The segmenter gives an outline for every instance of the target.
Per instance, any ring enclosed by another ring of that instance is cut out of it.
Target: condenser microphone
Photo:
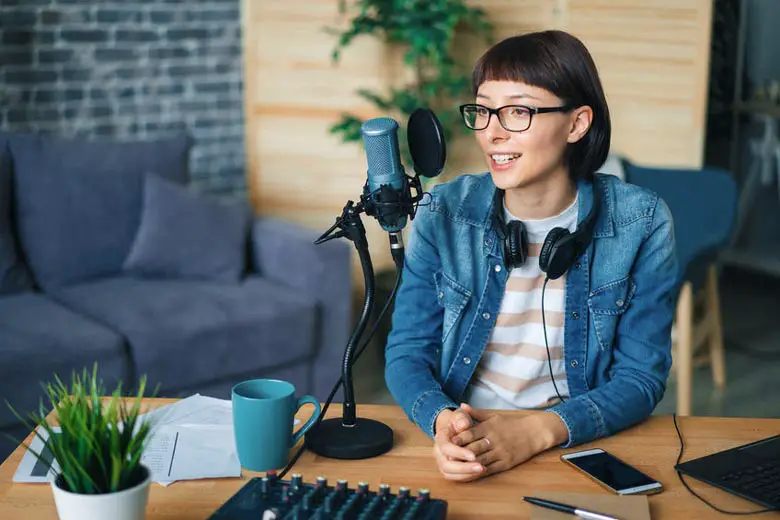
[[[390,118],[382,117],[369,120],[362,124],[361,129],[367,157],[367,182],[365,190],[366,213],[376,217],[382,228],[389,233],[391,253],[398,269],[402,268],[404,248],[401,230],[407,225],[411,194],[400,156],[398,141],[398,123]]]

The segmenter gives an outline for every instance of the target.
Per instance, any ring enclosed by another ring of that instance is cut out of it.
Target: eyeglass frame
[[[576,105],[569,104],[553,107],[534,107],[518,104],[506,105],[496,108],[492,108],[476,103],[460,104],[459,109],[462,117],[461,119],[467,128],[474,131],[482,131],[488,128],[493,114],[495,114],[501,126],[506,130],[512,132],[525,132],[530,128],[534,115],[538,114],[560,112],[567,112],[575,108]],[[500,110],[511,107],[518,107],[528,110],[529,114],[528,126],[522,130],[512,130],[506,127],[499,114]],[[483,108],[489,112],[487,123],[483,128],[477,129],[471,127],[466,124],[464,111],[468,107],[478,107]]]

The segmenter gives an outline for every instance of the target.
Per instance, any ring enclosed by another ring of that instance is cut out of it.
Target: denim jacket
[[[578,220],[589,214],[593,201],[593,189],[601,189],[602,201],[591,244],[567,272],[565,283],[564,352],[570,397],[547,410],[558,415],[568,429],[566,448],[618,432],[647,418],[663,396],[671,362],[671,331],[677,288],[677,263],[671,214],[665,203],[653,193],[609,175],[596,174],[595,180],[578,182]],[[487,344],[498,315],[509,273],[503,262],[500,244],[491,219],[495,186],[489,174],[467,174],[432,188],[429,204],[419,206],[407,242],[401,285],[398,290],[386,350],[385,378],[388,388],[407,416],[432,438],[436,416],[442,409],[458,407]]]

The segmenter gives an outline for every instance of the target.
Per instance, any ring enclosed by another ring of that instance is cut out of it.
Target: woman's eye
[[[529,113],[526,109],[522,108],[513,108],[511,114],[514,117],[526,117]]]
[[[479,108],[476,110],[476,114],[480,116],[487,116],[488,112],[485,108]]]

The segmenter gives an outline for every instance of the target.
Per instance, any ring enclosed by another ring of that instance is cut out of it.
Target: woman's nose
[[[508,138],[508,131],[502,126],[498,117],[496,114],[493,114],[490,119],[489,123],[485,131],[490,142],[499,142]]]

